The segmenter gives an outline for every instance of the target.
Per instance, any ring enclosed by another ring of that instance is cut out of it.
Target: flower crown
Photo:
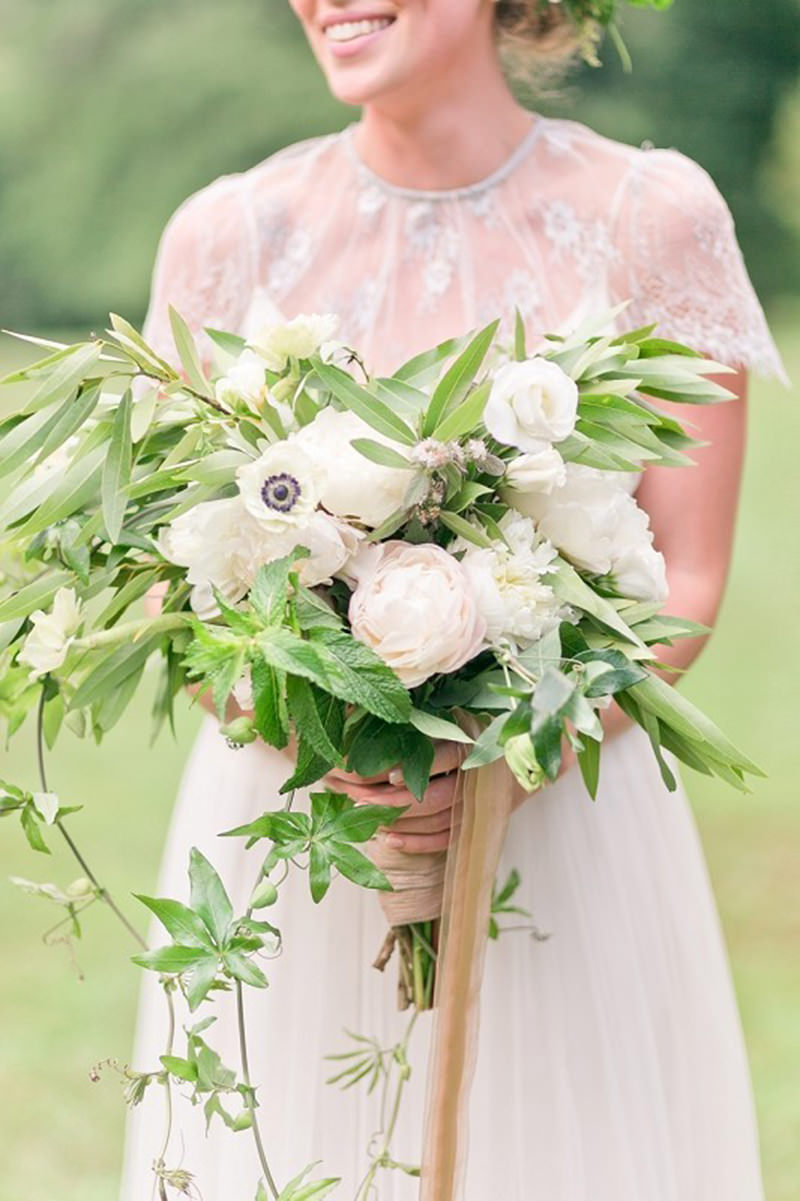
[[[566,11],[574,25],[584,34],[582,49],[583,57],[592,65],[599,65],[596,50],[602,31],[607,29],[619,52],[626,69],[630,69],[630,57],[616,25],[616,17],[624,3],[641,8],[651,8],[659,11],[669,8],[674,0],[540,0],[540,7],[544,13],[554,4],[560,4]]]

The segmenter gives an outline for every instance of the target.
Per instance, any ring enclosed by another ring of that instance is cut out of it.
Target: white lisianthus
[[[306,359],[319,350],[321,346],[334,338],[339,326],[339,317],[333,314],[301,314],[288,322],[267,324],[250,342],[259,353],[270,370],[281,372],[286,368],[289,358]]]
[[[606,472],[568,462],[566,482],[548,495],[540,492],[508,492],[507,499],[514,507],[536,521],[539,531],[576,566],[598,575],[615,575],[621,594],[637,599],[663,599],[665,584],[663,558],[653,548],[648,516],[627,489],[626,473]]]
[[[503,364],[495,373],[483,417],[487,431],[500,443],[534,453],[567,437],[574,429],[577,415],[578,397],[577,384],[556,364],[540,356],[525,360]]]
[[[293,437],[292,442],[302,446],[313,460],[321,478],[319,496],[320,502],[327,511],[339,517],[357,521],[372,528],[379,526],[401,506],[414,476],[414,470],[383,466],[368,459],[352,446],[353,439],[366,438],[397,449],[397,444],[373,429],[361,418],[349,410],[340,411],[328,406]]]
[[[18,656],[18,661],[31,668],[31,674],[37,678],[62,666],[82,620],[82,605],[73,588],[60,588],[56,593],[49,614],[40,609],[31,614],[32,629],[28,635]]]
[[[350,599],[349,614],[353,636],[370,647],[392,668],[407,687],[414,687],[438,672],[451,673],[475,656],[483,646],[486,624],[480,612],[467,575],[460,563],[444,549],[432,544],[413,545],[397,541],[391,541],[378,545],[365,546],[351,567],[351,575],[359,581]]]
[[[244,401],[257,411],[261,411],[268,406],[275,410],[286,433],[290,433],[297,425],[294,415],[289,405],[277,399],[270,390],[266,381],[264,359],[251,349],[245,349],[222,377],[215,383],[215,395],[218,402],[231,410]]]
[[[254,406],[261,406],[267,393],[265,366],[263,358],[250,349],[245,349],[228,369],[226,373],[216,381],[215,388],[216,399],[222,404],[231,407],[243,400]]]
[[[560,453],[552,446],[547,446],[535,452],[520,454],[507,465],[503,484],[515,493],[537,491],[549,494],[556,487],[562,486],[566,481],[566,466]],[[511,495],[510,503],[514,504],[514,499]]]
[[[271,445],[257,460],[237,468],[236,478],[243,504],[250,515],[264,526],[278,532],[287,527],[295,527],[305,524],[319,502],[322,473],[315,462],[295,437]]]
[[[550,543],[539,537],[532,521],[511,511],[501,519],[500,526],[508,542],[508,546],[498,542],[491,548],[479,548],[460,539],[453,544],[453,550],[465,550],[461,563],[476,595],[480,612],[486,623],[486,643],[491,647],[508,640],[524,647],[536,641],[556,625],[568,613],[549,585],[542,581],[557,553]]]
[[[352,350],[344,342],[334,339],[322,343],[319,347],[319,355],[323,362],[338,366],[347,371],[353,362]]]

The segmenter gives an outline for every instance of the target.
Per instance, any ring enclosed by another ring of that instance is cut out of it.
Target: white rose
[[[562,486],[566,481],[566,467],[562,457],[555,447],[548,446],[536,452],[520,454],[508,464],[503,482],[506,487],[516,492],[538,491],[548,494],[556,487]],[[514,504],[514,498],[510,497],[510,503]]]
[[[495,373],[483,418],[487,431],[501,444],[515,446],[524,451],[536,452],[553,442],[561,441],[573,431],[576,422],[578,399],[577,385],[558,365],[540,356],[523,361],[504,364]]]
[[[342,411],[327,407],[293,437],[292,441],[303,447],[312,458],[321,476],[320,502],[328,512],[340,517],[357,521],[373,528],[379,526],[401,506],[414,476],[413,470],[383,466],[363,456],[351,444],[357,438],[367,438],[398,449],[396,444],[376,431],[357,415],[348,410]]]
[[[18,656],[18,661],[30,667],[33,677],[37,678],[60,667],[64,663],[69,648],[82,621],[82,605],[73,588],[60,588],[55,594],[51,611],[36,610],[31,615],[32,629],[27,636]]]
[[[445,550],[432,544],[415,545],[391,541],[364,550],[357,560],[357,586],[350,599],[349,616],[353,635],[370,647],[393,669],[407,687],[414,687],[438,672],[451,673],[478,654],[483,644],[486,624],[480,613],[466,573],[459,562]]]
[[[471,583],[478,602],[478,607],[486,622],[486,641],[488,645],[496,645],[506,639],[521,645],[528,645],[556,626],[567,613],[550,586],[541,581],[556,556],[555,548],[548,542],[540,538],[531,520],[510,512],[501,519],[500,526],[509,544],[496,543],[493,548],[477,548],[458,539],[453,548],[465,550],[461,563]]]
[[[332,314],[301,314],[288,322],[268,324],[250,341],[260,354],[270,370],[281,372],[286,368],[289,358],[306,359],[319,350],[320,346],[332,340],[339,327],[339,317]]]
[[[315,463],[293,436],[292,438],[272,445],[256,460],[236,469],[236,478],[243,504],[250,515],[266,527],[278,532],[285,528],[304,524],[319,503],[322,475]]]
[[[664,604],[669,596],[665,561],[663,555],[648,542],[644,541],[628,550],[614,560],[612,575],[620,595],[633,599]]]

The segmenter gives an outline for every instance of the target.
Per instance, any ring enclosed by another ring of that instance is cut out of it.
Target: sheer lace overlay
[[[171,217],[159,245],[146,331],[164,355],[174,355],[166,310],[170,301],[198,332],[204,324],[254,333],[260,322],[320,310],[339,313],[343,338],[362,350],[372,371],[390,371],[419,349],[501,315],[508,331],[518,306],[532,338],[573,325],[583,314],[631,300],[620,321],[629,326],[657,321],[661,336],[682,340],[732,366],[745,366],[785,379],[785,373],[743,261],[727,205],[706,171],[676,150],[637,149],[608,139],[576,122],[535,116],[526,136],[500,170],[473,185],[435,191],[398,187],[380,178],[360,160],[353,138],[357,125],[291,145],[245,172],[221,177],[186,200]]]

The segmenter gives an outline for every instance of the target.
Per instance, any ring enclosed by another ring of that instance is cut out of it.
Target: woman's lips
[[[394,23],[394,17],[376,16],[335,22],[328,25],[323,32],[330,51],[336,57],[348,57],[358,53],[373,43]]]

